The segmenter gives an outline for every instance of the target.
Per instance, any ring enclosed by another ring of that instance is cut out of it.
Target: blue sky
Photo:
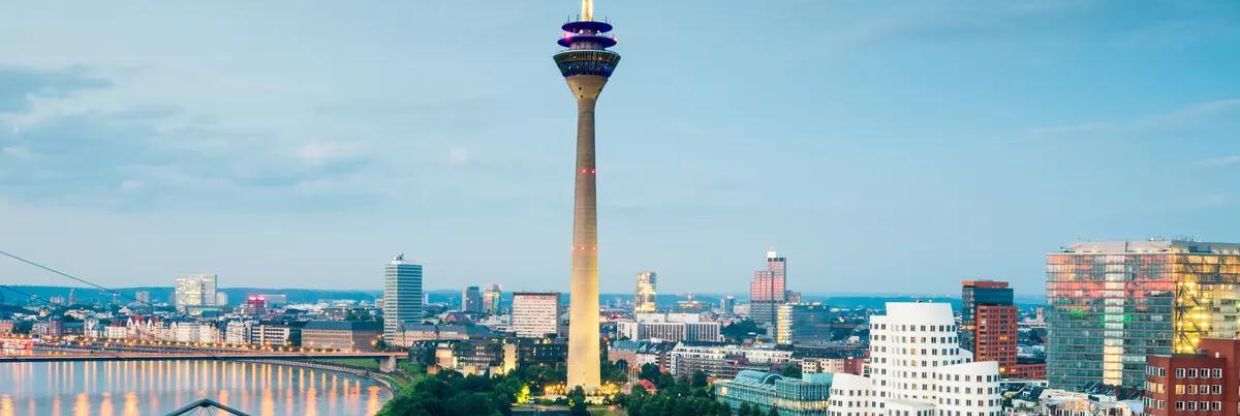
[[[789,258],[789,286],[809,293],[955,293],[962,278],[1008,279],[1021,294],[1042,293],[1044,254],[1074,240],[1190,236],[1205,240],[1240,241],[1240,5],[1233,1],[709,1],[599,0],[597,13],[615,22],[623,61],[600,102],[598,124],[602,289],[629,293],[635,271],[659,271],[661,292],[741,292],[772,245]],[[224,286],[378,289],[383,263],[401,251],[425,264],[429,289],[498,282],[511,289],[567,290],[574,127],[573,101],[551,60],[560,24],[579,7],[573,0],[496,2],[93,2],[10,6],[0,17],[0,247],[111,285],[167,285],[179,272],[218,271]],[[0,283],[57,284],[61,280],[12,262],[0,262]]]

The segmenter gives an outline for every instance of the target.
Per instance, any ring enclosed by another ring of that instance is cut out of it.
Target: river
[[[114,416],[163,415],[200,398],[208,398],[255,416],[302,415],[330,416],[339,415],[373,415],[391,396],[390,392],[371,380],[344,373],[263,363],[204,361],[130,361],[120,362],[11,363],[0,364],[0,416],[33,415],[91,415]]]

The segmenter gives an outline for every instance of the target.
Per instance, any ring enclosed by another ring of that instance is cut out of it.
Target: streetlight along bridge
[[[405,353],[307,353],[252,351],[239,351],[237,352],[184,352],[162,353],[128,352],[119,353],[105,352],[77,353],[47,353],[0,355],[0,363],[41,362],[109,361],[164,361],[187,360],[237,361],[302,361],[348,359],[373,359],[378,362],[380,371],[386,373],[396,371],[398,360],[408,358]]]

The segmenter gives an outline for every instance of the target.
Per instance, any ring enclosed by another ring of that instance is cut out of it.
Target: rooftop
[[[1116,240],[1114,241],[1082,242],[1071,243],[1061,248],[1060,252],[1070,254],[1132,254],[1183,253],[1218,254],[1240,254],[1240,243],[1201,242],[1189,240]]]

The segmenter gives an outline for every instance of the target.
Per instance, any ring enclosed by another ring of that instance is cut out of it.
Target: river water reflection
[[[200,398],[209,398],[256,416],[299,415],[373,415],[391,396],[390,392],[370,380],[342,373],[272,364],[210,361],[131,361],[121,362],[12,363],[0,364],[0,416],[33,415],[102,415],[111,416],[162,415]]]

